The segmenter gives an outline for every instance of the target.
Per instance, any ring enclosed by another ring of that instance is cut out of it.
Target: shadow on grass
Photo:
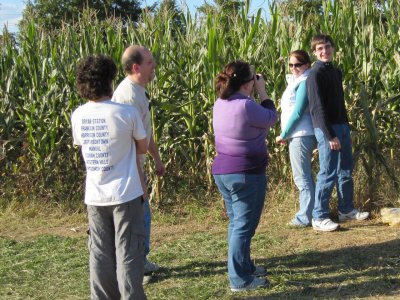
[[[167,279],[174,278],[204,277],[214,276],[216,275],[227,274],[227,261],[212,262],[200,261],[195,261],[178,267],[164,268],[160,269],[156,274],[152,276],[151,283],[161,282]]]
[[[400,238],[387,242],[362,246],[348,247],[340,249],[327,251],[310,251],[293,255],[276,257],[259,261],[259,263],[267,265],[270,271],[270,278],[272,282],[271,290],[268,292],[268,296],[244,297],[237,297],[233,299],[252,299],[256,300],[267,299],[306,299],[315,298],[348,299],[356,297],[364,297],[377,296],[381,297],[398,295],[400,300]],[[275,291],[279,285],[285,285],[284,291]]]
[[[269,289],[254,292],[254,296],[232,296],[232,299],[252,299],[256,300],[267,299],[307,299],[314,298],[347,299],[357,297],[364,297],[379,296],[379,297],[400,295],[400,239],[382,243],[344,248],[335,250],[323,251],[309,251],[298,254],[274,257],[266,259],[258,259],[257,264],[268,266],[269,272],[268,277],[272,283]],[[151,282],[159,282],[171,278],[210,277],[227,273],[226,266],[226,261],[210,262],[203,262],[195,261],[182,266],[164,269],[153,278]]]

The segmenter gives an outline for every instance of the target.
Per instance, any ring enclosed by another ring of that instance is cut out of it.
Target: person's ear
[[[249,81],[244,84],[245,88],[245,89],[249,89],[253,88],[252,83],[253,82],[255,81]]]
[[[139,67],[139,64],[134,63],[132,66],[132,71],[133,69],[134,73],[138,73],[140,65]]]

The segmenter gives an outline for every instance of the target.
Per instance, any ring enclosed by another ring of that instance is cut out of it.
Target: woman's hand
[[[276,143],[284,145],[287,144],[287,141],[283,139],[282,138],[281,136],[277,136],[276,139]]]
[[[265,87],[265,81],[262,75],[263,74],[258,74],[254,76],[254,87],[258,94],[260,99],[260,101],[262,101],[269,98],[266,92]],[[258,80],[257,78],[258,75]]]

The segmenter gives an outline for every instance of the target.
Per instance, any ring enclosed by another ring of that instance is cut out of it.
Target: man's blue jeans
[[[341,150],[331,150],[328,139],[323,133],[321,129],[317,128],[314,129],[315,134],[318,144],[320,170],[318,174],[315,193],[315,204],[313,212],[313,219],[318,220],[329,218],[329,202],[335,183],[337,188],[338,202],[338,208],[341,213],[348,213],[354,209],[353,202],[353,181],[352,176],[353,162],[351,140],[349,126],[346,124],[334,124],[332,127],[341,144]]]
[[[150,251],[150,245],[151,225],[151,210],[150,203],[149,199],[144,199],[143,205],[144,217],[144,260],[145,264],[147,261],[147,257]],[[147,177],[143,170],[144,179],[144,183],[145,181],[147,187]]]
[[[144,199],[143,205],[144,215],[144,227],[145,231],[144,240],[144,250],[145,264],[147,261],[147,255],[149,254],[150,250],[150,245],[151,225],[151,210],[149,202],[149,199]]]
[[[311,160],[313,151],[318,144],[314,135],[309,136],[295,137],[289,140],[289,152],[294,181],[299,191],[300,207],[295,216],[294,222],[300,225],[308,225],[311,223],[312,213],[314,206],[315,183],[313,178]]]
[[[263,209],[265,196],[267,185],[267,179],[265,173],[260,174],[236,174],[214,175],[215,182],[224,199],[227,213],[230,221],[228,229],[228,273],[231,287],[238,288],[243,287],[252,282],[254,278],[253,274],[255,267],[250,256],[250,248],[251,240],[259,223],[260,217]]]

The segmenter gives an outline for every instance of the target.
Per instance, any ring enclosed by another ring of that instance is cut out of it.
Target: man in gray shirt
[[[138,110],[143,122],[144,127],[148,138],[148,152],[154,160],[157,175],[162,177],[165,173],[165,167],[160,157],[158,148],[153,139],[149,101],[146,91],[146,87],[155,78],[155,62],[151,53],[147,48],[137,45],[130,45],[124,52],[122,56],[122,62],[123,68],[127,76],[118,86],[113,95],[112,101],[133,105]],[[158,270],[160,266],[147,260],[147,256],[150,250],[151,214],[148,197],[144,204],[145,236],[145,258],[144,273],[147,275]],[[140,156],[140,166],[143,171],[146,154]]]

